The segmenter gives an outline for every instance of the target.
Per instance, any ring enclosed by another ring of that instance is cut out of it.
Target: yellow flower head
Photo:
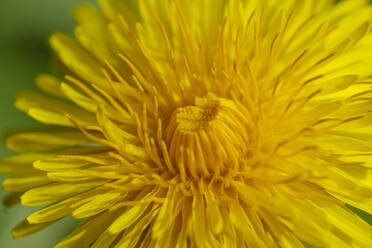
[[[349,209],[348,204],[372,214],[372,87],[369,78],[372,74],[372,34],[369,30],[372,19],[372,9],[367,0],[345,0],[338,3],[332,0],[142,0],[135,1],[100,0],[101,12],[86,4],[77,7],[74,13],[78,25],[75,31],[76,40],[58,32],[50,38],[50,43],[64,66],[65,82],[50,75],[40,75],[36,83],[45,93],[23,92],[17,97],[16,106],[40,122],[52,124],[52,128],[13,134],[6,139],[8,147],[22,153],[3,159],[0,166],[1,172],[12,174],[3,183],[4,189],[12,192],[5,201],[10,204],[19,196],[22,204],[28,206],[43,206],[15,228],[12,233],[15,238],[31,234],[69,215],[85,221],[56,247],[82,247],[235,248],[280,248],[301,247],[366,248],[372,245],[372,228]]]

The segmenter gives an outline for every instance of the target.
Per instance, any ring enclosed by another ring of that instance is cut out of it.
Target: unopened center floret
[[[217,97],[213,94],[209,93],[204,97],[196,100],[195,105],[178,108],[172,115],[166,131],[166,140],[168,147],[171,160],[182,174],[186,176],[195,178],[206,177],[222,176],[230,170],[239,170],[240,160],[246,152],[249,138],[249,122],[245,111],[231,100],[223,98]]]

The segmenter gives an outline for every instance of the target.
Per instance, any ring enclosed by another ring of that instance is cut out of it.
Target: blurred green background
[[[13,106],[14,96],[18,90],[28,88],[34,88],[34,79],[37,74],[51,71],[51,54],[47,40],[51,33],[55,31],[62,31],[68,33],[72,33],[74,25],[71,14],[74,5],[82,1],[80,0],[65,0],[61,1],[43,0],[0,0],[0,117],[0,128],[1,132],[10,128],[37,125],[36,121],[33,121],[23,113],[16,110]],[[50,227],[40,232],[29,237],[17,240],[13,240],[10,234],[11,229],[35,209],[18,206],[6,210],[0,203],[0,248],[23,248],[28,247],[47,248],[52,247],[65,237],[78,223],[70,218],[66,218]],[[10,154],[1,142],[0,147],[0,158]],[[372,223],[372,216],[355,210],[371,223]],[[6,194],[2,191],[0,191],[0,200]],[[82,0],[85,2],[95,3],[95,0]],[[0,175],[0,182],[6,177]]]
[[[61,1],[45,0],[0,0],[0,117],[0,128],[1,132],[15,126],[19,127],[33,125],[37,124],[23,113],[16,110],[13,106],[14,97],[17,91],[21,89],[34,87],[34,79],[37,74],[50,71],[50,64],[51,53],[47,42],[50,34],[55,31],[60,31],[72,33],[74,25],[71,14],[74,5],[82,1],[80,0],[65,0]],[[11,229],[34,209],[18,206],[6,210],[0,203],[0,248],[23,248],[27,247],[48,248],[52,247],[62,239],[75,227],[76,223],[72,218],[66,218],[47,229],[30,237],[17,240],[13,240],[10,234]],[[11,154],[1,142],[0,149],[0,157]],[[0,199],[4,197],[5,193],[1,190]],[[84,0],[84,2],[95,2],[95,0]],[[0,175],[0,182],[6,177]]]

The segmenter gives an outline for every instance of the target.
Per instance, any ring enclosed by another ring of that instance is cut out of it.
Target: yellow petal
[[[129,1],[113,0],[99,0],[100,5],[102,8],[102,10],[106,17],[112,21],[118,21],[118,13],[124,16],[130,26],[134,26],[139,20],[138,17],[133,8],[131,8],[129,4],[130,4]],[[138,1],[131,1],[135,3]]]
[[[49,41],[52,47],[58,55],[62,62],[71,70],[77,75],[79,75],[85,80],[89,82],[108,87],[102,71],[102,67],[100,63],[90,54],[86,51],[80,46],[72,39],[66,35],[60,33],[56,33],[51,36]]]
[[[73,217],[78,218],[84,218],[89,217],[93,215],[95,215],[104,211],[110,207],[116,202],[121,199],[120,198],[121,193],[106,193],[104,194],[96,195],[94,199],[91,201],[83,205],[77,209],[72,213]]]
[[[31,162],[27,163],[18,163],[10,162],[0,161],[0,173],[5,174],[10,174],[14,175],[21,174],[26,174],[30,172],[34,172],[35,170],[33,167]]]
[[[192,221],[193,235],[195,235],[195,242],[196,242],[198,246],[203,247],[207,246],[212,247],[216,247],[218,246],[218,242],[216,238],[212,233],[208,231],[208,228],[206,216],[205,201],[199,192],[194,192],[197,194],[194,197],[192,207]]]
[[[76,6],[74,10],[74,16],[77,21],[78,25],[75,29],[75,36],[78,40],[80,44],[84,47],[101,62],[107,61],[114,66],[120,69],[121,74],[128,78],[130,77],[128,66],[121,61],[117,55],[117,46],[112,40],[111,34],[108,29],[108,25],[107,21],[104,17],[103,13],[98,11],[90,4],[83,3]]]
[[[89,191],[88,191],[66,199],[64,200],[48,206],[37,211],[31,214],[27,217],[27,221],[32,224],[43,223],[52,221],[57,220],[71,213],[81,205],[76,202],[82,201],[95,195],[105,192],[105,190],[99,189],[94,189]],[[77,204],[76,206],[73,204]]]
[[[30,235],[43,229],[47,227],[52,224],[53,224],[53,222],[49,222],[40,224],[29,224],[26,219],[20,223],[13,229],[11,233],[14,239],[21,238]]]
[[[91,112],[95,112],[97,109],[98,105],[95,101],[79,92],[71,87],[65,83],[62,83],[60,87],[61,87],[61,89],[66,96],[78,105],[83,108]]]
[[[33,166],[37,169],[47,171],[55,171],[62,170],[79,168],[88,165],[89,163],[85,161],[67,159],[59,158],[53,158],[55,159],[43,160],[39,160],[34,162]]]
[[[58,80],[55,76],[47,74],[41,74],[37,76],[36,81],[36,85],[45,92],[53,96],[54,96],[65,99],[66,98],[62,93],[60,89],[60,80]]]
[[[116,144],[123,148],[124,148],[128,145],[132,145],[139,142],[139,141],[138,137],[134,135],[127,132],[120,128],[104,114],[102,108],[99,108],[97,112],[97,120],[102,128],[105,135],[108,140],[112,141]]]
[[[145,204],[141,204],[130,207],[113,222],[108,229],[109,233],[115,234],[120,232],[127,228],[138,221],[141,216],[146,210],[148,207],[149,203],[143,203]]]
[[[57,244],[55,248],[68,248],[85,247],[89,247],[97,238],[108,226],[118,215],[118,211],[107,211],[97,216],[92,218],[91,218],[84,222],[80,225],[70,234],[62,241],[58,244]]]
[[[96,123],[95,118],[93,114],[78,107],[71,104],[67,103],[33,92],[23,92],[18,95],[15,103],[16,107],[23,111],[27,112],[30,116],[42,122],[49,124],[55,124],[67,126],[74,126],[71,122],[64,114],[68,114],[75,120],[79,123],[84,126],[94,126]]]
[[[354,83],[356,83],[358,79],[358,75],[344,75],[339,77],[338,77],[324,81],[322,81],[317,84],[315,84],[309,88],[309,92],[312,92],[317,88],[323,89],[319,96],[323,95],[335,93],[341,91],[345,89]]]
[[[95,177],[76,171],[72,170],[66,170],[62,171],[56,171],[48,172],[47,175],[51,180],[59,182],[76,182],[90,180],[95,179]]]
[[[210,227],[211,227],[214,234],[217,235],[221,233],[223,229],[223,219],[221,215],[219,203],[214,197],[213,193],[209,192],[206,195],[206,206],[207,210],[206,211],[207,219],[208,219],[210,223]]]
[[[23,192],[32,188],[40,186],[51,182],[51,180],[45,175],[39,175],[33,176],[29,176],[15,177],[11,177],[4,180],[2,184],[4,190],[9,191],[19,192]]]
[[[45,186],[34,188],[28,191],[21,196],[21,204],[28,206],[36,206],[55,202],[66,198],[71,196],[93,188],[103,184],[108,181],[96,180],[92,182],[74,183],[53,183]]]
[[[171,214],[173,210],[175,203],[175,201],[179,199],[179,195],[177,191],[174,186],[171,186],[168,191],[166,196],[164,202],[161,207],[158,215],[155,221],[153,228],[153,232],[154,238],[159,239],[167,231],[169,224],[169,217]]]
[[[98,238],[91,247],[92,248],[109,248],[113,242],[120,234],[120,233],[113,234],[111,233],[106,229]]]
[[[6,146],[11,149],[17,151],[45,151],[67,146],[71,146],[80,145],[84,144],[91,143],[82,133],[72,129],[67,129],[65,130],[36,131],[32,132],[21,132],[10,135],[6,137]]]
[[[148,226],[158,213],[158,209],[156,210],[152,209],[151,211],[142,217],[141,218],[136,224],[124,231],[123,236],[119,242],[118,243],[118,247],[134,248],[136,245],[141,236],[145,230],[147,226]],[[98,245],[97,248],[99,247]]]
[[[260,236],[255,229],[249,217],[246,213],[244,209],[239,204],[235,203],[233,203],[230,210],[229,215],[231,222],[231,223],[237,227],[242,226],[246,227],[242,230],[244,234],[247,239],[247,243],[251,245],[252,246],[264,247],[269,245],[270,244],[264,242],[268,239],[260,238]]]

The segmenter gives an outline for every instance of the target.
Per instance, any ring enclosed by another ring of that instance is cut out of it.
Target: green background
[[[1,132],[10,128],[37,125],[27,115],[15,109],[13,105],[14,97],[17,91],[21,89],[34,87],[34,79],[37,74],[50,71],[51,53],[48,44],[48,37],[55,31],[60,31],[72,33],[74,25],[71,14],[74,5],[80,2],[80,0],[0,0],[0,121],[0,128]],[[74,227],[77,223],[71,218],[66,218],[50,227],[32,236],[17,240],[13,240],[10,234],[11,229],[35,209],[19,206],[6,209],[0,204],[0,248],[23,248],[27,247],[48,248],[52,247],[65,237]],[[0,157],[11,154],[1,142],[0,149]],[[1,191],[0,198],[2,199],[5,193]],[[93,0],[84,0],[84,2],[96,2]],[[0,182],[6,177],[0,175]]]
[[[68,33],[72,33],[74,25],[71,14],[74,5],[82,1],[80,0],[0,0],[0,121],[0,130],[3,132],[9,128],[22,127],[38,124],[23,113],[16,110],[13,106],[14,96],[18,90],[28,88],[34,88],[34,79],[37,74],[50,71],[51,55],[47,40],[51,33],[55,31],[62,31]],[[61,240],[76,226],[77,222],[70,217],[66,218],[50,227],[38,233],[26,238],[15,240],[10,236],[10,232],[13,227],[35,209],[18,206],[9,209],[5,209],[0,203],[0,248],[21,248],[28,247],[47,248],[52,247]],[[0,158],[11,154],[1,142],[0,147]],[[367,214],[358,212],[360,214],[372,224],[372,216]],[[95,0],[82,0],[85,2],[95,3]],[[2,191],[0,191],[0,199],[6,194]],[[6,177],[0,175],[0,182]]]

